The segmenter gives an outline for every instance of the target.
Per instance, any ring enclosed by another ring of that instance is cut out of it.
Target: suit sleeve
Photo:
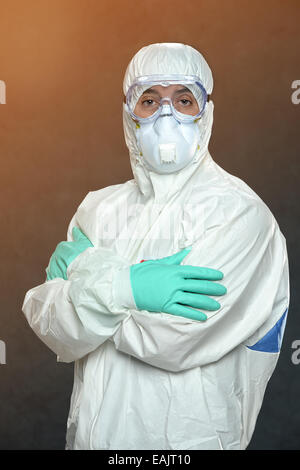
[[[42,341],[58,356],[58,360],[64,362],[71,362],[81,358],[96,349],[116,332],[120,324],[129,314],[128,309],[116,308],[114,303],[112,287],[115,275],[125,262],[109,249],[101,248],[88,248],[75,259],[68,268],[68,280],[57,278],[42,284],[33,288],[26,293],[22,309],[31,328]],[[71,231],[76,222],[75,216],[70,223],[67,240],[71,240]]]
[[[212,363],[242,344],[250,347],[254,345],[276,325],[286,312],[289,304],[289,283],[288,260],[285,240],[273,216],[264,203],[257,201],[246,210],[236,211],[226,218],[226,222],[216,226],[194,243],[192,250],[184,260],[182,264],[208,267],[221,270],[224,274],[223,283],[227,289],[227,294],[221,297],[213,297],[221,303],[221,308],[215,312],[205,312],[208,316],[207,322],[199,322],[163,313],[153,313],[131,309],[131,314],[119,326],[112,338],[117,349],[133,356],[151,365],[175,372]]]

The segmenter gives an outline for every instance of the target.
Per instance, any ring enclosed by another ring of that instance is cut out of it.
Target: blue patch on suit
[[[280,350],[282,342],[286,321],[288,309],[286,309],[284,313],[280,319],[276,323],[257,343],[252,346],[247,346],[249,349],[257,351],[272,353],[278,353]]]

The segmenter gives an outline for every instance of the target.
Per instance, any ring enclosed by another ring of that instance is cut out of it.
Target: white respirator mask
[[[200,134],[197,121],[203,114],[207,100],[206,91],[197,78],[193,76],[165,77],[160,76],[155,80],[154,76],[139,77],[130,88],[126,97],[126,107],[136,124],[135,134],[140,155],[149,170],[162,174],[173,173],[182,169],[192,162],[200,146]],[[164,91],[163,87],[170,87],[170,85],[177,85],[172,87],[171,96],[167,96],[169,90]],[[153,88],[156,84],[161,87]]]
[[[161,115],[153,122],[139,124],[136,129],[136,133],[137,143],[142,156],[149,169],[161,174],[168,173],[172,173],[180,170],[189,164],[194,159],[199,141],[199,130],[196,123],[183,124],[175,120],[175,119],[170,111],[170,107],[163,105]]]

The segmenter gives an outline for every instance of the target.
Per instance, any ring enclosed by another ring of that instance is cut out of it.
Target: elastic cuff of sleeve
[[[113,281],[113,295],[114,301],[117,307],[132,309],[137,309],[137,307],[133,295],[130,278],[130,266],[128,267],[121,268],[117,271]]]

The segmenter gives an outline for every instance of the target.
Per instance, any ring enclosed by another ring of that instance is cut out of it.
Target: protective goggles
[[[164,106],[164,113],[166,110],[166,105],[168,105],[173,115],[177,121],[186,123],[193,122],[201,117],[204,111],[208,96],[204,87],[197,76],[185,75],[153,75],[138,77],[128,90],[126,97],[126,102],[127,110],[135,121],[147,123],[157,119],[161,114]],[[169,89],[164,89],[172,85],[176,85]]]

